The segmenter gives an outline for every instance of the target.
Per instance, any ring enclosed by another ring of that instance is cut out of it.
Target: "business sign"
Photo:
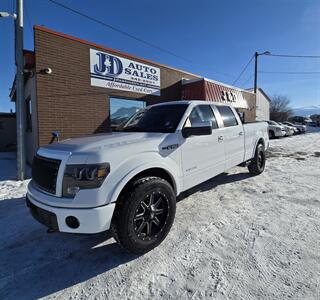
[[[237,94],[235,92],[231,91],[222,90],[221,92],[221,96],[222,100],[230,102],[237,102]]]
[[[90,71],[91,85],[101,87],[134,92],[144,94],[151,94],[160,96],[160,69],[155,67],[132,60],[121,57],[105,52],[98,51],[90,48]]]

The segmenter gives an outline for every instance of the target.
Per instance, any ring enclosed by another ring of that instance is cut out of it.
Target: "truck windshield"
[[[116,131],[127,132],[150,132],[171,133],[175,132],[178,125],[188,106],[188,104],[171,104],[165,105],[155,106],[141,110],[128,120],[117,128]]]

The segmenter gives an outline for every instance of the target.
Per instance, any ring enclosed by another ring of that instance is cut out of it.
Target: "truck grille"
[[[32,179],[35,184],[41,189],[49,193],[54,194],[56,193],[56,184],[58,172],[61,161],[61,160],[42,157],[43,156],[36,155],[33,160],[32,169]]]

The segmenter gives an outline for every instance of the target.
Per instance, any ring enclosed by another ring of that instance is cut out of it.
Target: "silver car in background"
[[[298,129],[299,133],[305,133],[307,129],[307,126],[300,124],[294,124],[290,122],[286,121],[282,123],[289,126],[292,126]]]
[[[266,121],[268,124],[268,128],[269,138],[271,139],[279,137],[284,137],[286,136],[286,132],[283,126],[281,126],[274,121],[268,120],[270,121]]]
[[[286,136],[291,136],[298,132],[298,129],[294,127],[287,125],[284,124],[280,122],[277,122],[278,124],[284,128],[286,132]]]

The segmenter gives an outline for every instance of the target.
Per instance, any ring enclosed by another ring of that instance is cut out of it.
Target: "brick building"
[[[251,110],[246,99],[255,96],[252,92],[233,87],[214,81],[205,79],[200,76],[108,48],[39,26],[34,26],[34,51],[25,51],[25,69],[28,70],[25,75],[25,91],[27,126],[27,158],[29,163],[38,147],[47,144],[51,141],[53,131],[59,132],[62,139],[89,134],[109,131],[142,107],[164,101],[184,99],[211,100],[231,103],[236,107],[243,110]],[[11,99],[15,102],[15,83],[11,93]]]

